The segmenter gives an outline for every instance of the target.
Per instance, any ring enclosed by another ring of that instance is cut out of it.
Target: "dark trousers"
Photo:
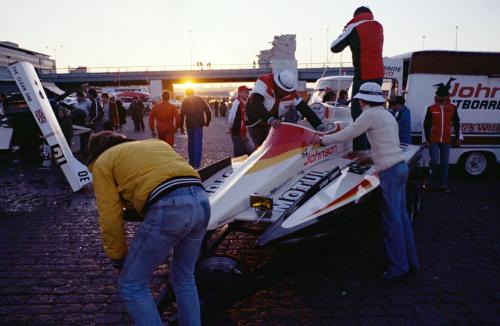
[[[80,140],[80,151],[82,154],[86,154],[87,152],[88,141],[90,136],[90,132],[88,133],[82,134],[79,136]]]
[[[365,133],[353,139],[353,151],[367,150],[371,149],[371,147]],[[352,89],[352,96],[354,97],[359,91],[361,85],[366,82],[374,82],[380,85],[382,84],[383,79],[359,80],[354,79]],[[361,106],[358,99],[352,98],[351,103],[351,115],[354,122],[362,113]]]
[[[261,145],[265,140],[266,139],[269,132],[269,127],[266,123],[262,122],[261,122],[256,125],[252,127],[248,127],[247,129],[250,137],[255,147],[255,149]]]
[[[106,121],[105,123],[104,121],[104,126],[103,128],[104,130],[113,131],[114,129],[113,125],[111,121]]]
[[[193,128],[187,128],[188,140],[188,151],[189,163],[194,169],[199,169],[201,162],[202,153],[203,131],[203,127],[195,127]]]
[[[432,143],[429,149],[430,159],[430,171],[431,181],[434,186],[448,186],[449,157],[450,153],[450,144],[440,143]]]
[[[145,127],[143,119],[135,119],[133,120],[134,124],[134,128],[136,132],[140,131],[144,131],[145,129]]]
[[[94,132],[100,132],[104,130],[104,124],[103,120],[95,120],[94,122],[93,120],[92,128]]]
[[[251,144],[251,143],[248,138],[243,138],[239,135],[231,135],[231,137],[233,144],[233,153],[234,157],[237,157],[242,156],[247,154],[250,155],[253,151]]]

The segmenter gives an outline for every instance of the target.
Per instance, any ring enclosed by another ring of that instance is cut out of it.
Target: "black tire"
[[[491,159],[489,153],[485,152],[478,151],[474,151],[465,154],[461,159],[461,163],[460,165],[463,172],[467,177],[476,178],[486,175],[488,171],[492,164]]]
[[[247,269],[243,267],[241,263],[233,257],[225,255],[215,255],[200,259],[196,265],[195,276],[197,286],[200,300],[203,304],[203,309],[206,310],[218,303],[216,299],[227,296],[226,292],[231,291],[234,287],[240,283],[243,277],[247,273]],[[172,303],[176,301],[174,292],[169,277],[165,288],[158,299],[157,306],[158,310],[162,313],[172,307]],[[177,321],[175,314],[173,319],[168,322],[175,325]]]
[[[233,281],[237,281],[247,270],[238,260],[231,256],[227,255],[214,255],[201,259],[197,264],[195,274],[199,286],[203,288],[217,288],[221,286],[224,286]]]

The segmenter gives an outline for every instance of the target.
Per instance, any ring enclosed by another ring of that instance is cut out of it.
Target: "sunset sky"
[[[78,66],[101,67],[188,65],[192,62],[211,62],[213,66],[220,64],[241,64],[250,65],[260,50],[269,48],[274,35],[297,34],[297,58],[300,63],[310,63],[312,38],[312,61],[318,63],[326,61],[328,45],[338,36],[355,9],[360,5],[368,5],[383,25],[385,34],[384,55],[389,56],[422,49],[425,34],[425,49],[454,49],[456,26],[458,26],[458,49],[476,51],[500,51],[500,18],[500,1],[489,0],[464,1],[460,0],[416,1],[401,0],[397,1],[380,0],[376,1],[270,0],[236,1],[220,0],[205,1],[165,0],[122,1],[22,0],[10,1],[2,0],[2,18],[0,22],[1,40],[17,42],[21,47],[53,55],[56,48],[57,67]],[[329,55],[329,62],[339,62],[340,55]],[[350,52],[344,51],[343,60],[350,60]]]

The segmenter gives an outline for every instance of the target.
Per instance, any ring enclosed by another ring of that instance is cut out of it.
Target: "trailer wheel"
[[[221,286],[237,279],[247,270],[237,259],[227,255],[215,255],[204,258],[198,262],[196,270],[196,278],[202,287],[206,287],[211,288]]]
[[[485,175],[489,167],[489,160],[487,155],[483,152],[471,152],[466,155],[462,162],[463,169],[467,176],[473,177],[477,177]]]

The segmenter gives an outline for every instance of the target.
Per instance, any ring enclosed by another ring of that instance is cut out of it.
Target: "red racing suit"
[[[354,80],[365,80],[380,79],[384,77],[384,69],[382,56],[383,40],[384,42],[383,31],[383,27],[379,22],[375,21],[372,13],[362,13],[355,16],[352,20],[348,22],[344,28],[344,32],[331,44],[331,51],[335,53],[342,52],[348,45],[352,53],[352,59],[354,70]]]
[[[291,106],[296,107],[298,111],[302,114],[315,129],[320,130],[324,127],[321,121],[312,110],[295,91],[292,92],[283,98],[276,98],[275,90],[278,86],[274,83],[273,73],[269,73],[259,77],[252,91],[252,95],[247,105],[246,112],[246,123],[248,127],[252,127],[263,121],[265,125],[272,119],[279,119],[280,108],[283,110]]]
[[[451,144],[451,128],[453,124],[456,138],[462,140],[462,136],[460,130],[460,120],[458,115],[456,106],[452,104],[448,97],[443,106],[436,102],[436,103],[428,107],[424,121],[424,131],[426,140],[432,143],[438,143]]]

